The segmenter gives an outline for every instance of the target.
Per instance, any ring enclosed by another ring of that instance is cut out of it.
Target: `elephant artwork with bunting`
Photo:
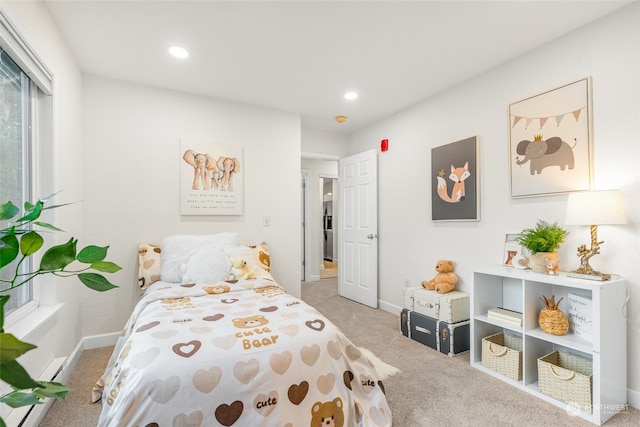
[[[534,135],[534,141],[523,140],[518,143],[516,150],[517,154],[525,157],[516,161],[516,165],[522,165],[528,162],[530,163],[530,175],[541,174],[544,168],[554,166],[558,166],[561,170],[570,169],[574,169],[575,163],[573,149],[577,143],[577,140],[572,147],[559,137],[552,137],[547,140],[543,140],[543,135]]]

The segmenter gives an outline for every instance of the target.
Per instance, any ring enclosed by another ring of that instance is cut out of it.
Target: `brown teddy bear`
[[[451,260],[439,260],[436,265],[436,270],[438,273],[435,277],[427,281],[422,281],[422,286],[429,290],[435,290],[439,293],[443,294],[454,290],[457,283],[458,279],[455,273],[453,273],[454,267],[454,262]]]

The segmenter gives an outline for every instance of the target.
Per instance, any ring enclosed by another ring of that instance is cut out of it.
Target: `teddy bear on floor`
[[[422,286],[429,290],[435,290],[439,293],[443,294],[454,290],[458,280],[457,275],[453,272],[454,268],[454,262],[450,260],[439,260],[436,265],[436,270],[438,273],[435,277],[427,281],[422,281]]]

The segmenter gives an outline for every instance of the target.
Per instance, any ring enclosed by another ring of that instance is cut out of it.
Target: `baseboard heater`
[[[48,398],[41,404],[22,407],[14,409],[10,412],[5,421],[8,427],[34,427],[38,426],[55,400]],[[54,359],[40,376],[38,379],[44,381],[54,381],[61,375],[66,357],[60,357]]]

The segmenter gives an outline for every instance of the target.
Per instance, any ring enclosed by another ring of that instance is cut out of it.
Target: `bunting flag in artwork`
[[[582,110],[586,109],[586,105],[584,107],[568,112],[553,116],[536,117],[529,117],[514,115],[512,115],[512,128],[514,128],[520,121],[524,119],[525,123],[525,129],[528,129],[532,122],[538,121],[541,130],[546,122],[552,117],[554,118],[558,128],[566,115],[572,115],[578,123]]]

